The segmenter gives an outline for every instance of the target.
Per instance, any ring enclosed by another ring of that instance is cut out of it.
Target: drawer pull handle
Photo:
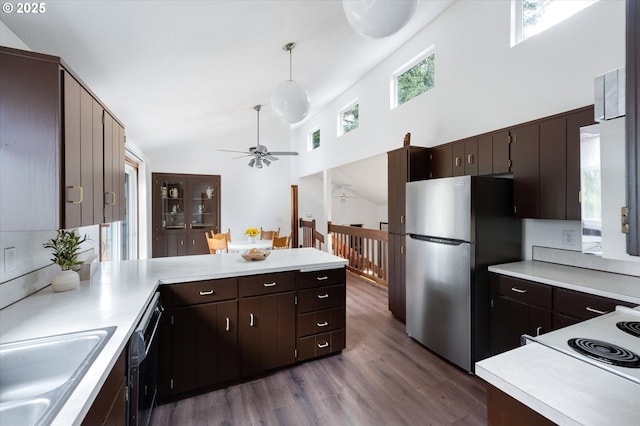
[[[263,286],[266,287],[273,287],[277,285],[276,281],[271,283],[264,283]]]
[[[319,281],[323,281],[328,279],[328,276],[323,276],[315,278]]]
[[[214,291],[212,290],[208,290],[204,291],[201,291],[199,292],[200,296],[206,296],[214,294]]]
[[[330,324],[326,321],[325,321],[321,323],[318,322],[316,325],[319,327],[325,327],[329,325]]]
[[[325,299],[329,297],[329,295],[325,293],[326,294],[318,295],[317,294],[317,298],[320,299]]]
[[[225,331],[230,331],[230,320],[227,316],[226,321]]]
[[[254,319],[255,321],[254,314],[252,313],[250,313],[250,326],[253,327],[254,327],[255,322]]]
[[[320,343],[316,346],[321,349],[329,347],[329,343],[327,342],[322,342],[324,343]]]
[[[589,312],[594,313],[601,315],[607,314],[608,312],[600,310],[587,306],[585,309]]]
[[[540,335],[542,331],[542,327],[540,326],[536,328],[536,336],[540,336]]]
[[[529,291],[523,289],[519,289],[519,288],[514,287],[512,288],[511,289],[511,290],[517,293],[524,294],[525,294]]]

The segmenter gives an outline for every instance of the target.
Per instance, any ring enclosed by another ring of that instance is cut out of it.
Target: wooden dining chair
[[[231,240],[231,232],[229,227],[227,231],[225,234],[225,236],[227,240],[227,242],[230,242]]]
[[[215,254],[223,252],[228,252],[228,244],[226,233],[222,233],[216,234],[212,232],[211,235],[207,232],[205,233],[210,254]]]
[[[279,227],[277,230],[263,230],[261,226],[260,231],[260,239],[263,240],[272,240],[274,236],[275,237],[279,237],[280,229]]]
[[[285,249],[289,248],[289,236],[284,236],[282,237],[273,237],[272,242],[272,249]]]

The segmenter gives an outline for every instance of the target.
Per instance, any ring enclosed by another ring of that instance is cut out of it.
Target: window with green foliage
[[[345,134],[354,129],[358,127],[359,123],[359,105],[356,101],[349,106],[342,110],[339,115],[339,136]]]
[[[431,52],[428,56],[424,57],[404,71],[395,75],[395,90],[396,94],[394,106],[398,106],[429,90],[434,87],[435,67],[435,54]]]
[[[598,1],[599,0],[513,0],[512,46],[557,24],[565,20],[573,15]]]
[[[313,130],[309,133],[308,142],[308,151],[310,151],[316,149],[320,146],[320,129],[318,128],[314,130]]]

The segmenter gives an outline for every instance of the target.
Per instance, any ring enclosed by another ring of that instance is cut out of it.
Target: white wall
[[[221,175],[221,230],[230,228],[233,240],[246,238],[243,234],[246,228],[251,227],[270,229],[281,228],[281,235],[287,235],[290,231],[290,188],[291,182],[290,167],[291,157],[282,156],[268,167],[259,169],[248,167],[249,158],[232,159],[242,154],[215,151],[219,148],[243,151],[256,144],[256,127],[252,126],[239,132],[227,135],[219,140],[203,141],[195,145],[189,144],[189,150],[183,149],[179,140],[173,145],[145,151],[150,172],[169,173],[210,174]],[[260,143],[268,146],[270,150],[279,151],[289,150],[289,125],[275,118],[265,119],[261,112],[260,135]],[[149,189],[147,203],[151,203],[151,193]]]
[[[412,132],[412,145],[432,146],[554,114],[593,103],[593,76],[624,65],[625,2],[621,0],[600,1],[554,27],[511,48],[510,43],[510,25],[511,1],[457,1],[434,21],[361,80],[293,132],[293,147],[301,152],[300,161],[294,164],[293,175],[302,177],[400,147],[405,133]],[[393,110],[389,109],[390,74],[431,45],[435,46],[436,64],[435,88]],[[577,231],[580,226],[575,222],[549,221],[525,221],[523,257],[530,259],[533,244],[574,250],[562,242],[562,231],[566,229]],[[360,128],[336,138],[336,113],[356,97],[360,103]],[[318,126],[321,130],[321,147],[311,152],[304,149],[308,132]],[[624,156],[614,161],[619,169],[624,167]]]

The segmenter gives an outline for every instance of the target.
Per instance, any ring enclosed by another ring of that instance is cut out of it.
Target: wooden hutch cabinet
[[[153,173],[152,178],[153,186],[152,205],[152,236],[153,240],[152,257],[160,257],[203,254],[209,253],[205,232],[220,233],[220,175],[200,175]]]

